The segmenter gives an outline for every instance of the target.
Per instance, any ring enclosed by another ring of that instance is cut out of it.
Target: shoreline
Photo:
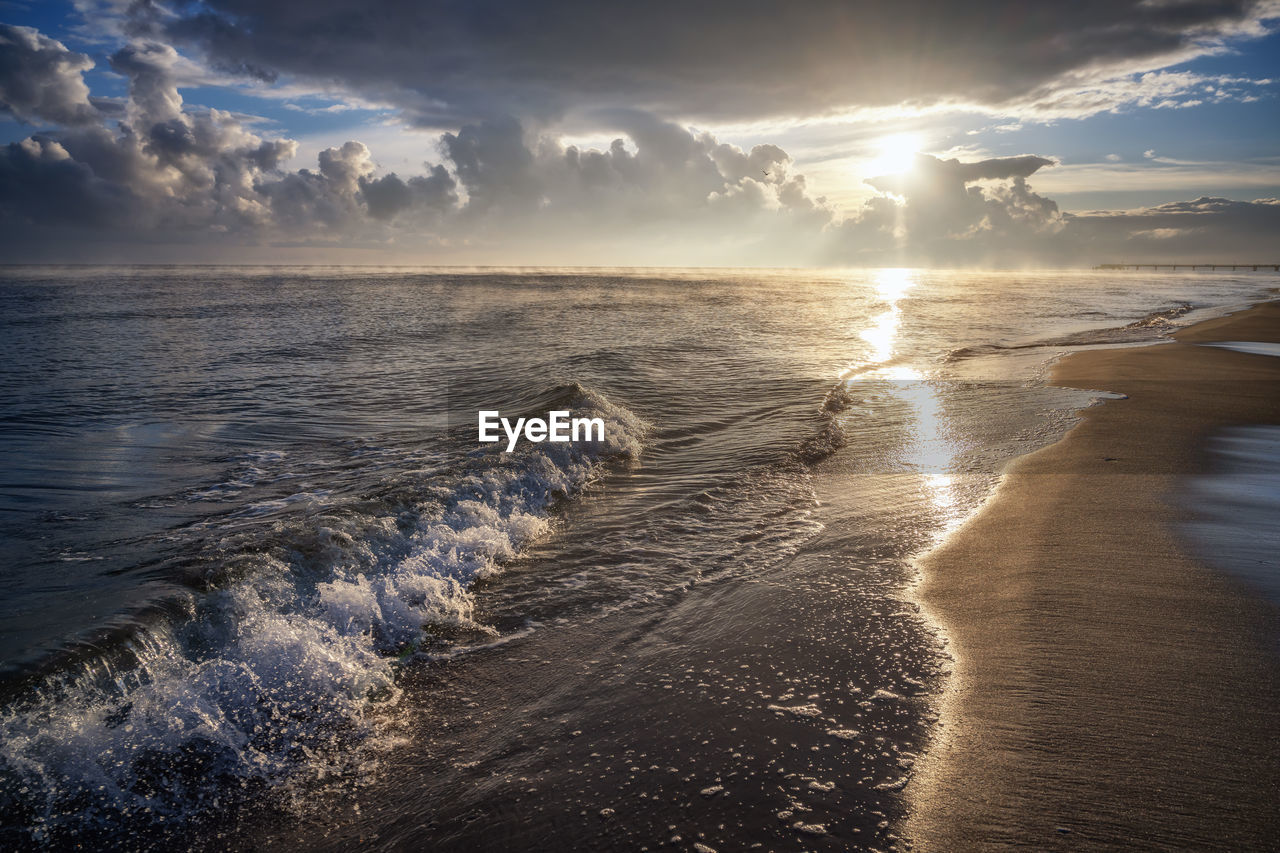
[[[1190,555],[1175,525],[1187,515],[1172,499],[1184,477],[1206,470],[1205,438],[1230,425],[1280,423],[1280,358],[1195,345],[1211,341],[1280,341],[1280,301],[1180,329],[1170,344],[1076,352],[1055,364],[1050,384],[1127,394],[1080,412],[1081,421],[1058,442],[1015,461],[987,505],[921,562],[918,597],[948,639],[956,659],[951,683],[941,702],[941,724],[908,792],[912,804],[906,833],[921,851],[1006,847],[1263,847],[1280,834],[1280,749],[1275,732],[1280,731],[1280,609]]]

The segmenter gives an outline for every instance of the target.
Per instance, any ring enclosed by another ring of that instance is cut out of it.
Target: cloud
[[[1029,177],[1041,168],[1056,165],[1055,161],[1034,155],[996,158],[969,163],[963,163],[956,159],[942,160],[928,155],[916,154],[914,168],[901,174],[868,178],[865,182],[882,191],[905,196],[918,196],[926,194],[933,196],[953,194],[962,190],[964,185],[979,181]]]
[[[1214,187],[1259,195],[1269,195],[1280,186],[1280,158],[1271,157],[1254,160],[1212,161],[1181,161],[1152,155],[1133,165],[1106,157],[1103,162],[1062,165],[1036,178],[1041,189],[1056,194],[1089,193],[1108,193],[1120,191],[1180,193],[1191,195],[1201,194]]]
[[[1069,244],[1095,257],[1114,262],[1168,262],[1175,261],[1276,263],[1270,256],[1259,257],[1259,249],[1274,244],[1275,235],[1280,233],[1280,199],[1271,198],[1243,201],[1214,197],[1203,197],[1190,201],[1180,201],[1129,211],[1105,211],[1067,217],[1065,236]]]
[[[45,225],[64,225],[106,226],[111,223],[129,221],[138,199],[127,186],[98,177],[88,165],[73,158],[61,142],[38,135],[0,148],[0,223],[29,222]],[[14,252],[21,246],[20,242],[7,248]],[[20,235],[16,229],[11,235],[20,241]]]
[[[173,72],[181,58],[171,45],[153,42],[131,43],[115,53],[110,60],[112,69],[129,78],[129,99],[132,119],[146,123],[159,122],[180,118],[182,111],[182,101]]]
[[[1041,169],[1055,165],[1055,161],[1034,155],[995,158],[967,163],[917,154],[913,168],[901,174],[869,178],[866,183],[891,196],[872,199],[855,215],[843,221],[835,230],[841,236],[830,248],[831,258],[847,262],[873,264],[903,262],[951,265],[1010,263],[1036,256],[1064,225],[1056,203],[1032,191],[1026,179]]]
[[[100,118],[97,108],[90,102],[89,89],[83,80],[83,72],[93,67],[94,63],[88,56],[68,50],[62,43],[41,34],[33,29],[0,24],[0,111],[28,123],[46,122],[63,125],[80,125],[94,123]]]
[[[1047,115],[1076,115],[1125,103],[1161,104],[1203,81],[1187,75],[1145,74],[1222,48],[1229,39],[1261,35],[1275,8],[1264,0],[1220,0],[1037,4],[1033,10],[1020,0],[991,0],[978,4],[942,4],[929,0],[822,0],[782,7],[716,0],[692,4],[667,0],[625,5],[561,0],[521,3],[487,0],[407,3],[388,0],[283,0],[271,3],[213,0],[197,4],[160,1],[132,6],[132,28],[197,49],[221,68],[263,69],[327,85],[334,82],[376,100],[397,103],[418,124],[447,127],[510,115],[543,121],[573,111],[623,108],[710,122],[822,114],[849,108],[958,103],[1042,110]]]
[[[452,175],[441,165],[435,165],[427,176],[414,176],[405,181],[393,173],[376,179],[361,178],[360,189],[370,217],[379,220],[390,220],[407,211],[413,214],[418,221],[436,221],[458,205],[457,184]]]
[[[14,115],[64,118],[61,130],[40,132],[0,149],[0,243],[8,256],[93,260],[110,244],[113,257],[164,244],[187,246],[188,259],[222,257],[230,248],[292,246],[339,252],[368,247],[407,261],[639,264],[778,265],[911,263],[957,265],[1063,263],[1130,258],[1149,250],[1173,258],[1266,245],[1276,232],[1276,201],[1237,202],[1213,197],[1141,210],[1071,216],[1029,183],[1057,161],[1033,154],[970,161],[917,155],[911,170],[867,179],[880,194],[846,217],[813,195],[785,149],[765,142],[746,149],[639,109],[599,110],[597,120],[617,135],[602,147],[570,145],[531,122],[507,115],[467,123],[436,138],[439,161],[423,163],[424,174],[405,176],[379,169],[375,152],[355,139],[318,151],[314,168],[285,169],[298,147],[292,140],[263,138],[228,111],[190,108],[178,92],[186,62],[171,45],[145,40],[131,42],[110,56],[111,68],[127,78],[128,94],[110,114],[93,107],[82,77],[88,62],[34,31],[21,31],[18,68],[43,67],[60,94],[31,96],[31,87],[7,87],[5,106]],[[1149,169],[1181,168],[1147,151]]]
[[[1114,113],[1133,108],[1168,109],[1185,109],[1206,103],[1245,102],[1255,100],[1274,82],[1265,78],[1258,79],[1226,75],[1205,75],[1187,71],[1136,71],[1122,74],[1123,69],[1106,68],[1090,70],[1051,81],[1016,97],[985,108],[1000,113],[1021,115],[1025,120],[1042,121],[1083,118],[1105,112]],[[981,110],[983,105],[971,105],[973,109]]]
[[[111,69],[127,77],[128,95],[115,112],[118,121],[97,113],[97,123],[34,136],[0,150],[0,217],[8,244],[23,246],[25,234],[76,234],[62,251],[84,250],[85,237],[122,244],[172,241],[211,245],[287,243],[340,248],[364,245],[431,247],[469,246],[482,251],[553,251],[572,243],[606,252],[640,248],[654,234],[666,232],[669,246],[708,253],[731,235],[735,253],[754,245],[775,247],[815,240],[832,214],[809,198],[802,177],[788,175],[790,157],[778,146],[762,145],[747,151],[638,111],[617,111],[610,119],[621,133],[605,151],[566,145],[509,117],[473,123],[437,138],[444,162],[425,164],[425,174],[405,177],[379,171],[369,147],[355,140],[319,151],[315,168],[288,171],[282,166],[296,153],[296,142],[259,137],[231,112],[188,108],[178,90],[185,61],[169,44],[136,40],[110,56]],[[757,263],[773,256],[760,248]]]
[[[104,115],[94,113],[98,124],[84,124],[77,113],[71,126],[55,134],[40,134],[0,150],[0,217],[11,223],[96,225],[106,229],[228,229],[261,223],[266,213],[257,184],[295,151],[295,143],[285,140],[265,140],[246,130],[232,114],[216,110],[187,114],[171,73],[179,58],[170,46],[137,42],[111,56],[112,67],[129,78],[129,95],[122,119],[114,130],[107,126]]]
[[[1280,201],[1269,198],[1245,202],[1212,196],[1124,211],[1099,211],[1083,214],[1063,213],[1053,200],[1033,191],[1028,180],[1042,169],[1056,165],[1052,160],[1028,155],[965,163],[919,155],[910,175],[873,178],[867,182],[897,197],[872,199],[861,211],[831,229],[841,237],[829,246],[829,260],[868,264],[904,263],[958,266],[1068,266],[1125,261],[1204,262],[1255,261],[1261,247],[1269,246],[1280,231]]]
[[[681,257],[702,257],[706,263],[804,263],[834,214],[809,196],[803,177],[790,174],[790,157],[779,147],[765,144],[745,150],[653,116],[627,110],[612,117],[621,133],[606,149],[582,148],[530,131],[511,118],[484,122],[442,136],[442,148],[465,200],[443,223],[445,237],[481,244],[487,241],[502,251],[521,251],[549,259],[573,245],[578,262],[656,263],[653,252],[679,264]]]

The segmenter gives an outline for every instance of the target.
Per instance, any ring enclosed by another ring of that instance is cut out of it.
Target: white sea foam
[[[313,528],[304,548],[314,553],[306,565],[291,564],[286,553],[259,555],[252,572],[239,581],[184,603],[187,616],[140,630],[128,645],[132,665],[122,668],[104,659],[88,661],[77,676],[63,674],[35,695],[5,708],[0,718],[0,760],[13,788],[25,788],[35,804],[30,824],[37,835],[57,828],[63,810],[76,821],[173,815],[197,806],[210,780],[228,776],[277,783],[328,773],[380,726],[376,708],[396,699],[395,653],[413,649],[427,624],[493,634],[474,622],[470,584],[492,574],[549,530],[552,503],[581,492],[610,460],[637,456],[644,427],[639,418],[594,392],[578,390],[574,406],[606,420],[606,441],[545,445],[519,453],[469,454],[451,480],[439,481],[407,532],[400,517],[354,514]]]

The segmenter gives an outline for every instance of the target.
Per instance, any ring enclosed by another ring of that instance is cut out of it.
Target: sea
[[[1157,344],[1180,326],[1274,297],[1280,278],[1256,272],[563,269],[175,266],[171,267],[0,267],[0,846],[7,848],[568,850],[895,849],[913,764],[937,733],[937,702],[952,672],[948,641],[916,598],[916,561],[983,504],[1010,460],[1057,440],[1085,407],[1116,395],[1047,385],[1052,361],[1076,349]],[[562,409],[603,423],[604,440],[480,443],[476,431],[481,409],[515,419]],[[1264,438],[1244,433],[1221,438],[1222,453]]]

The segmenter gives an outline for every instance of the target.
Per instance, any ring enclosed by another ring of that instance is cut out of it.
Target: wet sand
[[[910,555],[924,547],[929,531],[908,508],[916,478],[870,477],[851,472],[828,478],[818,493],[827,527],[799,553],[766,571],[705,578],[680,591],[557,628],[549,625],[488,649],[411,667],[404,673],[395,745],[380,756],[378,771],[347,786],[325,788],[296,815],[266,808],[198,841],[204,850],[548,851],[830,851],[899,849],[907,769],[932,729],[929,707],[940,686],[939,649],[929,625],[902,596],[910,580]],[[524,572],[543,572],[543,552],[538,549],[489,583],[489,596]],[[571,508],[574,512],[617,514],[607,495]],[[589,536],[596,528],[581,517],[565,525],[564,537]],[[901,500],[885,500],[884,489],[897,489]]]
[[[1081,423],[1060,442],[1016,461],[987,507],[922,562],[921,598],[929,614],[944,627],[957,660],[950,690],[944,695],[940,733],[907,790],[912,803],[906,832],[918,849],[944,851],[987,848],[1268,849],[1280,835],[1280,612],[1241,583],[1191,558],[1176,528],[1181,511],[1174,498],[1184,476],[1206,470],[1205,438],[1228,424],[1280,423],[1280,359],[1202,346],[1207,341],[1280,341],[1280,303],[1270,303],[1182,330],[1173,344],[1080,352],[1058,363],[1054,383],[1128,395],[1084,411]]]

